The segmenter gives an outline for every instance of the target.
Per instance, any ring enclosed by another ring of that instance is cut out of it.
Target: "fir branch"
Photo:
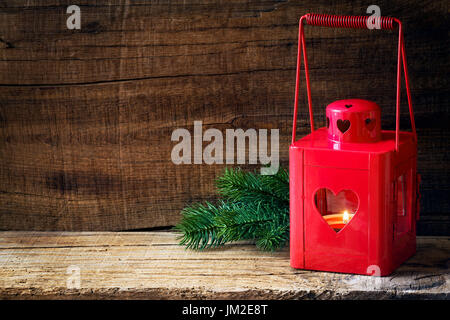
[[[261,237],[257,240],[256,244],[260,249],[268,251],[273,251],[281,248],[285,246],[285,245],[289,239],[289,222],[279,225],[274,225],[267,229],[261,233]]]
[[[217,186],[219,194],[223,196],[226,199],[231,201],[246,202],[275,201],[284,206],[289,206],[289,180],[287,172],[283,169],[281,169],[274,175],[260,175],[253,173],[245,172],[240,169],[230,169],[226,168],[222,176],[217,179]]]
[[[216,205],[209,203],[203,204],[195,204],[182,210],[182,219],[175,229],[184,233],[180,238],[180,243],[188,248],[201,250],[220,246],[230,242],[242,240],[254,240],[259,248],[263,250],[275,250],[283,247],[289,239],[289,176],[285,169],[280,169],[276,175],[259,175],[255,173],[244,172],[240,169],[226,169],[221,177],[217,178],[217,185],[219,192],[225,199]]]
[[[280,217],[287,216],[285,210],[264,203],[228,203],[221,201],[217,207],[209,203],[206,206],[202,205],[196,205],[185,208],[182,212],[183,218],[176,228],[183,233],[180,243],[188,248],[202,250],[208,248],[217,247],[227,243],[242,240],[258,240],[259,236],[265,234],[272,229],[272,225],[280,225]],[[277,248],[274,240],[274,245],[269,244],[265,246],[260,246],[265,250],[273,250]],[[284,221],[283,225],[288,227],[288,222]]]
[[[203,249],[222,245],[224,242],[222,238],[218,234],[219,227],[215,224],[214,218],[221,213],[221,209],[210,203],[206,203],[206,205],[199,204],[195,204],[182,210],[182,219],[179,224],[174,229],[180,231],[184,234],[180,239],[180,245],[184,245],[188,248],[195,249]]]
[[[268,227],[274,224],[278,224],[282,218],[287,216],[283,209],[273,205],[261,202],[250,203],[228,204],[223,204],[231,210],[226,211],[221,215],[216,217],[216,223],[220,226],[219,235],[223,238],[225,242],[229,242],[243,240],[254,240],[258,238],[260,234],[267,232]]]

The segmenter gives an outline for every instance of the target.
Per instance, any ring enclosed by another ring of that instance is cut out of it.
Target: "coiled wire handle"
[[[333,27],[340,28],[355,28],[366,29],[370,18],[375,22],[378,23],[381,29],[390,30],[394,30],[394,18],[390,17],[378,17],[372,18],[368,16],[339,16],[335,15],[315,14],[306,14],[306,22],[308,25],[315,26]]]
[[[408,74],[405,48],[401,21],[392,17],[377,17],[373,18],[368,16],[344,16],[309,13],[301,17],[299,23],[299,33],[297,63],[296,84],[294,108],[293,130],[292,137],[292,143],[295,143],[298,104],[298,100],[300,77],[300,73],[301,55],[303,50],[303,55],[307,92],[309,110],[310,118],[311,132],[314,132],[314,123],[312,106],[308,64],[303,25],[304,20],[308,25],[317,26],[343,28],[354,28],[363,29],[368,28],[369,18],[381,29],[388,30],[394,30],[394,22],[398,24],[399,30],[397,70],[396,114],[396,140],[395,147],[397,152],[399,148],[400,116],[400,110],[401,68],[403,64],[411,124],[414,140],[416,141],[417,137],[412,104]]]

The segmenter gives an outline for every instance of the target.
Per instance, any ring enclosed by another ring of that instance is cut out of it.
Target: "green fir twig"
[[[254,240],[257,246],[263,250],[275,250],[281,248],[287,243],[289,236],[289,177],[287,172],[282,169],[275,175],[259,175],[255,173],[244,172],[240,169],[226,169],[223,174],[216,181],[219,193],[224,198],[216,204],[209,203],[203,204],[195,204],[182,210],[182,218],[180,222],[175,228],[182,233],[180,244],[192,249],[200,250],[222,246],[227,243],[242,240]]]
[[[284,169],[280,169],[275,175],[260,175],[255,173],[245,172],[239,168],[235,169],[230,169],[226,168],[223,175],[218,178],[216,182],[219,193],[222,196],[226,199],[232,201],[239,201],[243,202],[248,201],[252,202],[265,201],[263,202],[271,201],[280,202],[280,205],[289,205],[289,178],[288,174]]]

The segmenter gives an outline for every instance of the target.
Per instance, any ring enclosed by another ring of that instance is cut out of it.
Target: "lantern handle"
[[[398,33],[399,37],[398,44],[397,75],[396,106],[396,138],[395,147],[397,152],[399,149],[400,113],[401,71],[402,63],[404,72],[411,125],[414,141],[417,141],[417,136],[414,117],[411,95],[409,82],[403,33],[402,25],[401,21],[396,18],[390,17],[377,17],[373,18],[368,16],[344,16],[308,13],[300,18],[299,23],[299,33],[297,61],[296,81],[293,122],[292,143],[295,143],[297,119],[301,56],[303,50],[303,55],[306,83],[308,103],[310,119],[311,132],[314,132],[314,124],[310,85],[309,73],[303,23],[305,20],[307,25],[342,28],[351,28],[360,29],[369,28],[369,19],[372,19],[378,29],[389,30],[394,30],[394,22],[398,24]]]

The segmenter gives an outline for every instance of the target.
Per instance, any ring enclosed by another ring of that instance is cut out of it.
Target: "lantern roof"
[[[339,143],[329,140],[328,133],[326,126],[318,129],[306,136],[294,142],[291,146],[305,149],[336,150],[353,152],[370,153],[382,153],[395,151],[395,131],[390,131],[382,130],[380,140],[376,142],[366,143]],[[414,136],[412,132],[400,132],[399,138],[400,140],[400,148],[408,146],[408,149],[414,142]]]

